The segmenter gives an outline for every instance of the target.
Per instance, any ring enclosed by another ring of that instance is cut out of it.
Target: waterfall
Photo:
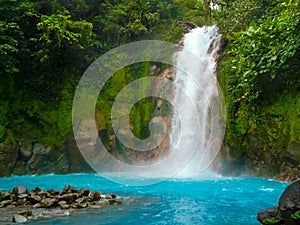
[[[221,36],[216,26],[193,29],[184,36],[183,46],[163,41],[149,40],[130,43],[112,50],[100,57],[88,68],[78,85],[73,102],[73,128],[77,145],[84,158],[95,171],[111,180],[125,184],[138,185],[152,184],[175,175],[186,177],[198,177],[203,174],[209,173],[222,143],[225,129],[224,116],[224,106],[215,73],[217,52],[219,48]],[[104,144],[99,137],[95,121],[95,106],[101,89],[111,76],[121,68],[142,61],[159,62],[173,66],[172,71],[175,70],[175,78],[169,79],[160,75],[141,78],[130,83],[120,91],[114,100],[111,112],[111,122],[116,135],[112,143],[122,155],[118,159]],[[150,136],[142,140],[136,138],[131,130],[132,126],[129,121],[131,108],[141,99],[150,96],[155,96],[172,103],[173,109],[172,117],[165,118],[156,116],[149,123]],[[143,177],[143,179],[123,180],[122,173],[130,177]],[[118,148],[118,143],[122,143],[124,147]]]
[[[176,69],[175,84],[176,89],[173,104],[175,110],[172,122],[172,131],[170,135],[171,142],[170,147],[172,154],[175,154],[179,162],[181,158],[186,161],[178,172],[178,176],[188,177],[193,176],[199,176],[199,174],[210,174],[212,170],[212,164],[220,148],[224,132],[222,131],[224,124],[220,123],[221,119],[220,114],[220,98],[221,94],[219,90],[218,83],[215,73],[216,67],[216,57],[220,44],[221,37],[216,26],[196,28],[185,34],[183,44],[183,51],[177,53],[175,60]],[[196,57],[201,63],[195,63],[192,57]]]

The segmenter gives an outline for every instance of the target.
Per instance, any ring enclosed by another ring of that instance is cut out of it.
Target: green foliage
[[[25,53],[27,51],[26,46],[24,43],[24,38],[23,33],[17,23],[12,22],[8,22],[0,21],[0,66],[1,70],[0,75],[14,74],[18,72],[19,72],[19,61],[21,57],[20,55]]]
[[[233,150],[233,155],[246,160],[256,161],[260,158],[270,165],[270,170],[278,171],[282,163],[289,155],[286,151],[289,143],[300,144],[300,106],[299,102],[300,74],[300,37],[299,26],[300,10],[299,1],[283,0],[212,0],[219,7],[213,10],[208,7],[211,1],[187,0],[120,0],[116,1],[78,0],[48,0],[42,1],[20,0],[0,0],[0,141],[13,142],[28,139],[48,145],[62,145],[71,128],[71,120],[72,100],[76,85],[81,76],[90,63],[100,55],[116,46],[133,41],[145,39],[158,39],[176,42],[181,39],[187,21],[201,26],[217,22],[228,43],[222,50],[228,50],[224,61],[220,66],[220,82],[225,94],[228,115],[226,141]],[[96,108],[97,122],[100,129],[107,129],[107,139],[113,134],[110,118],[113,101],[121,89],[134,80],[149,75],[151,63],[146,62],[121,69],[107,82],[99,96]],[[165,116],[171,114],[171,106],[164,101],[159,110],[154,108],[157,100],[153,98],[145,98],[134,105],[130,113],[130,124],[134,134],[141,139],[149,136],[148,124],[152,117],[158,115]],[[142,93],[148,87],[142,87],[136,91]]]
[[[120,70],[115,74],[107,81],[99,94],[98,101],[97,100],[96,110],[100,112],[104,117],[103,116],[103,121],[99,121],[100,124],[107,129],[108,129],[109,135],[113,133],[112,129],[111,120],[110,121],[111,115],[111,110],[113,103],[113,102],[117,95],[121,90],[124,87],[128,84],[129,80],[127,74],[128,76],[128,68],[126,67]]]
[[[173,21],[168,21],[164,22],[167,24],[162,24],[159,28],[158,25],[155,29],[157,30],[157,32],[162,34],[160,37],[162,40],[167,41],[174,43],[178,42],[182,37],[184,32],[184,27],[182,23],[181,22],[172,20]],[[168,32],[164,32],[166,27],[167,25],[168,27]]]
[[[235,97],[234,101],[237,103],[244,99],[250,103],[256,100],[264,92],[271,88],[270,83],[276,82],[276,76],[282,76],[281,70],[288,68],[287,60],[294,56],[300,44],[299,21],[300,15],[299,10],[300,4],[296,2],[290,4],[283,9],[279,15],[272,17],[268,17],[260,24],[252,23],[246,31],[237,32],[229,37],[230,44],[230,48],[227,54],[226,71],[229,75],[229,86],[233,89]],[[289,80],[288,76],[283,78]]]
[[[4,126],[0,125],[0,142],[4,141],[6,134],[6,128]]]
[[[144,98],[136,104],[135,104],[130,113],[130,118],[133,125],[133,132],[135,136],[142,139],[147,138],[150,134],[149,127],[148,129],[149,123],[149,122],[152,118],[153,113],[154,101],[152,98]]]
[[[92,36],[92,32],[93,24],[89,23],[84,20],[80,21],[75,21],[71,20],[71,16],[67,9],[63,9],[63,10],[49,16],[47,15],[42,15],[41,20],[37,25],[37,29],[41,31],[39,39],[33,38],[31,40],[40,42],[43,48],[37,51],[36,55],[40,56],[42,61],[49,58],[49,53],[56,50],[70,45],[82,49],[83,47],[80,42],[82,42],[81,39],[85,38],[84,42],[88,44],[91,40]]]
[[[222,0],[213,0],[212,2],[217,5],[219,5],[217,9],[212,11],[213,19],[217,22],[220,29],[225,35],[229,33],[236,32],[246,29],[251,22],[257,21],[267,15],[268,15],[270,10],[273,6],[272,0],[251,0],[247,1],[239,0],[226,1]]]
[[[64,137],[71,128],[71,106],[72,94],[75,90],[76,82],[90,61],[105,51],[123,43],[150,37],[172,41],[178,41],[182,36],[184,26],[183,21],[189,20],[198,24],[205,24],[205,15],[208,9],[199,1],[174,1],[170,0],[162,1],[123,0],[119,1],[91,1],[75,0],[59,1],[1,0],[0,9],[1,27],[0,31],[1,49],[0,63],[4,66],[3,75],[21,74],[18,78],[8,77],[0,88],[6,95],[1,97],[2,108],[6,103],[10,104],[10,108],[4,108],[1,123],[5,131],[12,130],[15,135],[21,138],[25,136],[47,144],[61,143]],[[110,109],[112,100],[127,83],[146,75],[149,71],[149,63],[144,65],[125,68],[110,80],[107,83],[99,101],[98,107],[103,115],[103,125],[110,130]],[[137,103],[132,110],[130,115],[134,133],[140,137],[147,137],[148,123],[153,113],[153,98]],[[168,113],[168,107],[162,106],[162,113]]]
[[[0,0],[0,93],[0,141],[10,141],[29,139],[48,145],[62,145],[66,135],[71,131],[71,112],[73,94],[77,83],[84,71],[92,61],[105,52],[119,45],[129,42],[144,39],[161,39],[174,42],[180,40],[187,20],[200,24],[205,24],[203,6],[200,1],[192,0],[188,1],[160,0],[147,1],[137,0],[122,0],[118,1],[54,0],[37,1],[25,0]],[[110,119],[110,112],[113,100],[121,89],[127,84],[134,80],[149,75],[151,63],[147,62],[140,65],[134,65],[122,69],[105,84],[104,90],[100,94],[97,109],[100,114],[102,128],[107,128],[108,132],[107,138],[112,133]],[[149,135],[148,124],[153,115],[155,98],[141,100],[133,108],[130,114],[131,124],[133,131],[137,137],[144,138]],[[168,114],[168,107],[163,104],[162,109],[163,114]]]
[[[73,89],[67,84],[64,88],[61,94],[62,98],[58,108],[57,123],[59,133],[60,137],[61,135],[64,139],[70,131],[71,130],[72,122],[72,110],[73,98],[73,94],[69,91]]]
[[[299,147],[299,135],[300,131],[299,108],[300,66],[299,62],[300,48],[300,27],[299,18],[300,6],[299,1],[280,0],[276,1],[267,0],[263,1],[242,1],[238,0],[224,1],[212,1],[220,6],[213,12],[213,17],[225,35],[223,49],[227,53],[220,64],[219,80],[225,96],[227,112],[227,130],[225,136],[225,140],[232,150],[230,154],[256,169],[258,173],[270,176],[284,172],[284,162],[290,157],[299,164],[299,158],[295,152]]]
[[[115,74],[107,81],[99,95],[96,110],[100,112],[103,116],[103,121],[98,121],[98,123],[103,125],[108,130],[108,134],[111,135],[113,134],[111,122],[110,120],[111,116],[111,108],[113,104],[114,100],[118,94],[126,85],[135,80],[149,75],[150,71],[150,66],[149,62],[144,62],[131,65],[122,69]],[[155,99],[151,98],[143,98],[133,106],[130,112],[130,121],[132,128],[132,132],[139,138],[144,138],[148,137],[150,133],[148,128],[149,122],[152,118],[153,114],[153,110]],[[144,87],[140,87],[135,94],[139,96],[144,96],[143,93],[150,87],[146,86]],[[133,96],[128,96],[129,99],[135,97]]]
[[[209,22],[205,21],[206,13],[208,13],[204,11],[206,10],[204,3],[202,3],[206,1],[190,0],[174,0],[174,2],[177,5],[178,17],[185,21],[193,22],[194,23],[199,25],[200,26],[204,25],[208,23]]]
[[[105,42],[100,44],[103,48],[109,45],[115,46],[126,42],[148,37],[153,34],[156,27],[163,23],[162,18],[167,19],[169,15],[167,10],[172,10],[169,4],[165,1],[160,1],[156,0],[152,1],[132,0],[124,0],[116,4],[107,1],[107,2],[101,4],[103,16],[95,16],[94,24],[102,28],[101,31],[102,32],[100,38]]]
[[[296,220],[300,220],[300,211],[298,211],[294,212],[291,216],[291,218]]]

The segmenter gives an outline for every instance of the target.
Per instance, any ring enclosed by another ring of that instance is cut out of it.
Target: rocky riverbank
[[[108,194],[104,195],[100,191],[83,188],[78,190],[67,184],[63,190],[42,190],[37,187],[28,192],[27,187],[21,185],[16,187],[12,191],[0,190],[0,224],[6,224],[15,222],[20,223],[36,220],[70,215],[71,213],[75,213],[82,209],[96,209],[106,207],[110,205],[122,204],[122,199],[113,194]]]
[[[60,147],[41,144],[33,141],[34,140],[19,141],[12,143],[8,143],[4,142],[0,143],[0,177],[4,177],[12,175],[39,174],[56,173],[61,174],[81,172],[87,172],[89,173],[94,172],[85,161],[78,150],[72,131],[67,137],[64,145]]]
[[[287,187],[281,196],[279,200],[278,205],[268,209],[260,211],[258,214],[257,218],[261,223],[263,225],[299,225],[300,223],[300,180],[298,180]]]

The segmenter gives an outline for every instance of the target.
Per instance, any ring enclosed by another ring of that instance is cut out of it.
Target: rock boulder
[[[287,187],[281,196],[278,203],[278,206],[264,210],[260,211],[258,214],[257,219],[264,225],[274,224],[275,225],[299,225],[300,223],[300,180],[298,180]]]
[[[11,192],[4,190],[0,192],[0,224],[4,222],[9,223],[13,222],[22,223],[29,221],[40,219],[50,218],[58,216],[62,216],[69,215],[69,213],[84,208],[102,208],[105,206],[117,204],[121,204],[123,202],[114,194],[110,194],[105,197],[100,191],[83,188],[78,190],[67,184],[63,190],[42,190],[37,187],[28,192],[27,186],[19,185],[14,188]]]
[[[27,187],[23,186],[24,185],[20,185],[18,186],[17,186],[13,189],[12,194],[18,195],[27,194],[28,194],[28,190]]]

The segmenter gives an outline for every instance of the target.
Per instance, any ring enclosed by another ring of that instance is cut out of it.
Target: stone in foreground
[[[287,187],[281,196],[279,201],[278,206],[273,207],[259,212],[257,218],[263,225],[299,225],[300,223],[300,180],[298,180]]]
[[[42,190],[37,187],[29,192],[26,186],[19,185],[10,192],[8,191],[0,191],[0,224],[14,222],[19,223],[23,223],[28,221],[47,218],[51,218],[59,216],[65,216],[70,214],[70,212],[75,212],[82,209],[89,208],[95,209],[96,208],[102,208],[110,205],[121,204],[123,201],[114,194],[103,195],[100,191],[83,188],[78,190],[67,184],[63,190]]]

